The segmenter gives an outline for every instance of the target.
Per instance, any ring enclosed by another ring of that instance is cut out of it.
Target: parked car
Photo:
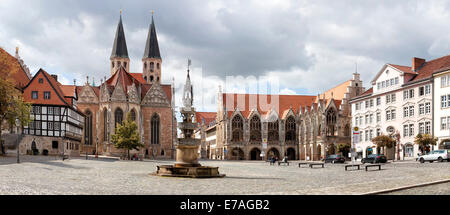
[[[424,164],[425,161],[429,161],[430,163],[434,161],[438,161],[441,162],[445,160],[450,161],[450,150],[448,149],[443,149],[441,150],[436,150],[432,151],[427,154],[419,156],[417,160]]]
[[[332,155],[328,155],[324,160],[325,163],[345,163],[346,160],[344,156],[336,154]]]
[[[368,155],[365,159],[364,157],[361,161],[362,164],[367,163],[386,163],[387,161],[387,159],[385,155],[381,154],[370,154],[372,155]]]

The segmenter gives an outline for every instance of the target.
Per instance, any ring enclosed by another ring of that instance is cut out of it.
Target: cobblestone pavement
[[[397,162],[384,165],[381,171],[344,171],[343,164],[326,164],[324,169],[320,168],[299,167],[294,161],[290,166],[270,166],[269,163],[258,161],[200,161],[205,166],[218,166],[220,173],[228,175],[224,178],[201,179],[156,177],[148,174],[155,172],[157,165],[173,164],[173,161],[156,161],[148,160],[141,162],[136,161],[96,160],[85,160],[81,158],[63,161],[55,157],[39,157],[21,156],[22,164],[16,164],[16,157],[0,157],[0,194],[164,194],[182,194],[186,195],[209,194],[254,194],[258,195],[287,194],[358,194],[446,179],[450,179],[450,162],[421,164],[417,162]]]
[[[393,193],[387,193],[384,195],[450,195],[450,182],[447,183],[439,184],[420,187],[404,190],[392,192]]]

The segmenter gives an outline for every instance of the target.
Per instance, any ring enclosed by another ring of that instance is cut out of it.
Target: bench
[[[309,164],[310,168],[313,168],[313,166],[322,166],[323,169],[324,167],[324,163],[311,163]]]
[[[301,165],[308,165],[310,163],[300,162],[298,165],[300,169],[301,167]]]
[[[378,170],[381,170],[381,164],[369,164],[371,165],[367,165],[365,166],[365,170],[368,171],[368,168],[371,167],[377,167],[378,165]]]
[[[360,164],[356,164],[352,165],[345,165],[345,171],[347,171],[349,167],[353,167],[352,168],[356,166],[358,169],[359,171],[360,169]]]
[[[67,159],[69,159],[69,155],[62,155],[62,157],[63,161]]]
[[[289,167],[289,162],[285,161],[286,162],[280,161],[278,161],[278,166],[280,166],[282,164],[287,164]]]

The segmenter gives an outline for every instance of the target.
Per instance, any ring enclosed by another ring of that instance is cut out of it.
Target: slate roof
[[[153,15],[152,16],[152,21],[149,30],[147,39],[146,44],[145,50],[143,58],[161,58],[160,53],[157,36],[154,22]]]

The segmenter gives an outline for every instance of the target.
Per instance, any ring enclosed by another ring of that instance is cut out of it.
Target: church
[[[141,141],[146,146],[138,152],[131,152],[141,157],[154,158],[174,158],[174,141],[176,137],[176,120],[173,106],[174,90],[172,84],[162,84],[162,63],[153,15],[149,29],[142,60],[143,72],[130,72],[130,63],[121,14],[117,28],[110,58],[110,76],[101,80],[100,86],[95,86],[87,80],[84,86],[73,86],[77,96],[77,109],[85,115],[85,122],[82,142],[80,149],[80,154],[95,154],[113,156],[123,156],[124,150],[115,148],[110,136],[115,133],[116,126],[124,121],[129,112],[131,117],[137,124]]]

